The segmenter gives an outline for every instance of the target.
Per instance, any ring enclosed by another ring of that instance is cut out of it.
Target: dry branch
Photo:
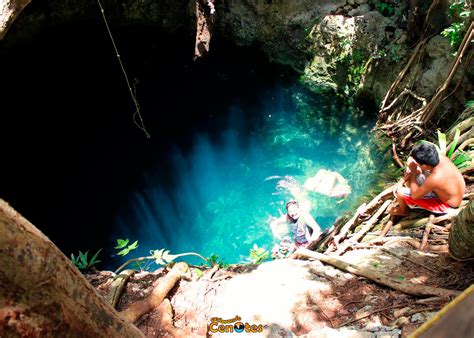
[[[120,312],[123,318],[133,323],[144,314],[149,312],[159,306],[168,293],[173,287],[182,277],[188,270],[188,265],[183,262],[178,262],[173,267],[169,273],[159,281],[156,287],[152,290],[151,294],[144,299],[133,303],[124,310]]]
[[[423,251],[425,248],[428,242],[428,238],[433,224],[434,216],[435,215],[431,214],[425,227],[425,228],[422,241],[420,245],[419,249]]]
[[[448,251],[448,246],[446,245],[434,245],[428,244],[426,248],[425,247],[425,251],[439,253],[447,253]],[[421,242],[413,238],[408,238],[404,241],[409,244],[416,249],[420,248]]]
[[[392,200],[388,200],[383,203],[383,204],[377,211],[358,232],[354,234],[350,241],[346,241],[336,252],[337,255],[341,255],[343,253],[352,245],[357,242],[369,231],[370,231],[375,224],[378,220],[381,215],[387,208],[390,203],[392,203]]]
[[[308,245],[308,249],[317,251],[318,249],[323,248],[332,240],[333,236],[339,232],[344,225],[343,220],[342,218],[341,220],[337,221],[336,222],[328,231],[326,237],[322,238],[322,235],[317,241],[313,242]]]
[[[355,275],[364,277],[380,284],[413,296],[427,296],[450,297],[455,296],[460,293],[457,291],[423,285],[415,284],[392,277],[384,273],[353,264],[345,261],[339,258],[333,257],[305,249],[299,249],[291,256],[294,258],[302,258],[300,257],[316,259],[324,263],[329,264],[342,270],[351,273]]]
[[[339,325],[338,328],[348,325],[363,319],[371,316],[377,313],[391,309],[410,306],[412,304],[405,303],[403,304],[397,304],[390,306],[371,311],[365,311],[362,313],[358,315],[353,319],[345,322]]]
[[[387,222],[384,227],[380,234],[380,237],[385,237],[386,235],[389,231],[393,225],[394,221],[392,216]]]
[[[392,108],[397,101],[404,95],[410,95],[416,99],[422,102],[422,106],[424,107],[427,103],[427,100],[424,98],[415,94],[415,93],[410,90],[406,88],[392,101],[392,102],[390,105],[382,109],[381,112],[383,112],[387,111]]]
[[[392,145],[393,157],[395,161],[400,168],[403,168],[403,164],[399,157],[397,153],[396,146],[396,145],[394,142]]]
[[[404,182],[404,180],[400,179],[397,183],[391,186],[380,193],[366,206],[366,211],[370,210],[376,206],[381,200],[384,200],[389,197],[393,195],[393,192],[399,188]]]
[[[357,210],[355,214],[353,216],[342,228],[339,234],[335,236],[334,237],[334,241],[335,245],[337,245],[343,240],[344,240],[347,234],[354,225],[360,214],[364,212],[366,209],[366,205],[364,202]]]

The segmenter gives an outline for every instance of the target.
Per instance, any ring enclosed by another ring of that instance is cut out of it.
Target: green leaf
[[[165,263],[162,259],[156,259],[155,263],[159,265],[166,265],[166,261]]]
[[[446,135],[438,130],[437,132],[438,136],[438,140],[440,152],[442,154],[446,154]]]
[[[102,248],[100,249],[95,253],[91,259],[89,264],[92,266],[93,265],[101,261],[96,261],[96,259],[98,255],[102,249]]]
[[[88,251],[87,251],[84,253],[83,254],[80,250],[79,252],[79,256],[82,263],[84,267],[87,267],[88,263],[87,259]]]
[[[130,250],[127,248],[126,248],[122,250],[117,253],[117,255],[119,255],[124,256],[128,254]]]
[[[468,108],[474,107],[474,100],[470,100],[465,103],[465,107]]]
[[[117,239],[117,244],[119,245],[115,246],[115,249],[121,249],[125,247],[129,243],[129,239],[124,239],[126,240],[121,239]]]
[[[203,271],[197,268],[194,268],[193,271],[195,275],[196,275],[198,279],[202,277],[204,273],[203,272]]]
[[[455,166],[459,169],[463,168],[469,165],[469,164],[472,160],[472,158],[467,154],[465,152],[460,150],[459,152],[452,161]]]
[[[459,128],[456,128],[454,137],[452,143],[452,144],[448,152],[447,157],[451,159],[451,157],[453,154],[457,144],[458,140],[459,140],[460,132]]]
[[[401,275],[398,275],[396,278],[401,281],[405,280],[405,277]]]
[[[138,246],[138,240],[136,240],[136,241],[132,243],[132,244],[128,246],[129,251],[136,249]]]

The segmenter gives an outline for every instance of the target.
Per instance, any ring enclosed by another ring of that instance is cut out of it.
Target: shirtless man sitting
[[[389,214],[403,216],[408,214],[410,208],[421,208],[437,214],[446,214],[450,209],[459,207],[461,203],[466,186],[462,175],[455,165],[445,155],[439,155],[434,144],[423,142],[413,148],[407,162],[408,169],[405,178],[408,187],[402,187],[397,190],[396,195],[399,206],[392,209]]]

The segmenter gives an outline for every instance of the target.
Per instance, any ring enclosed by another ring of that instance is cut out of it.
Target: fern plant
[[[102,249],[101,247],[90,259],[89,261],[88,256],[89,250],[84,253],[80,251],[78,255],[71,254],[71,260],[74,265],[81,270],[86,270],[91,268],[96,264],[102,261],[96,259]]]
[[[448,150],[447,146],[447,142],[446,135],[438,130],[437,132],[438,136],[438,145],[433,143],[426,140],[422,140],[421,142],[425,142],[433,144],[436,148],[439,153],[445,155],[454,163],[459,170],[469,165],[469,162],[473,160],[468,154],[460,149],[456,150],[457,144],[460,136],[460,130],[456,127],[454,136],[452,142],[451,142]],[[455,151],[456,151],[456,155],[454,157]]]

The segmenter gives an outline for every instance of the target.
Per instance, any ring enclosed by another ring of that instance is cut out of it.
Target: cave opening
[[[134,106],[105,28],[101,24],[83,23],[62,25],[44,31],[31,41],[6,48],[0,47],[0,56],[5,66],[2,72],[2,117],[0,136],[4,147],[0,189],[1,196],[50,238],[67,256],[78,251],[103,249],[102,260],[109,269],[118,266],[120,260],[111,257],[116,238],[125,238],[140,241],[136,255],[147,255],[149,250],[165,248],[174,253],[196,251],[207,257],[215,253],[227,263],[244,262],[253,244],[270,250],[275,241],[269,222],[284,212],[284,205],[290,198],[302,201],[323,228],[327,228],[375,182],[381,161],[371,147],[371,130],[375,122],[374,110],[348,105],[333,95],[315,95],[298,83],[298,75],[290,68],[270,62],[256,47],[239,47],[218,36],[213,38],[210,55],[203,59],[192,61],[194,38],[185,34],[170,35],[148,26],[113,26],[114,36],[128,75],[136,94],[150,139],[133,123]],[[348,180],[353,192],[344,199],[337,199],[305,190],[302,184],[321,169],[337,171]]]

